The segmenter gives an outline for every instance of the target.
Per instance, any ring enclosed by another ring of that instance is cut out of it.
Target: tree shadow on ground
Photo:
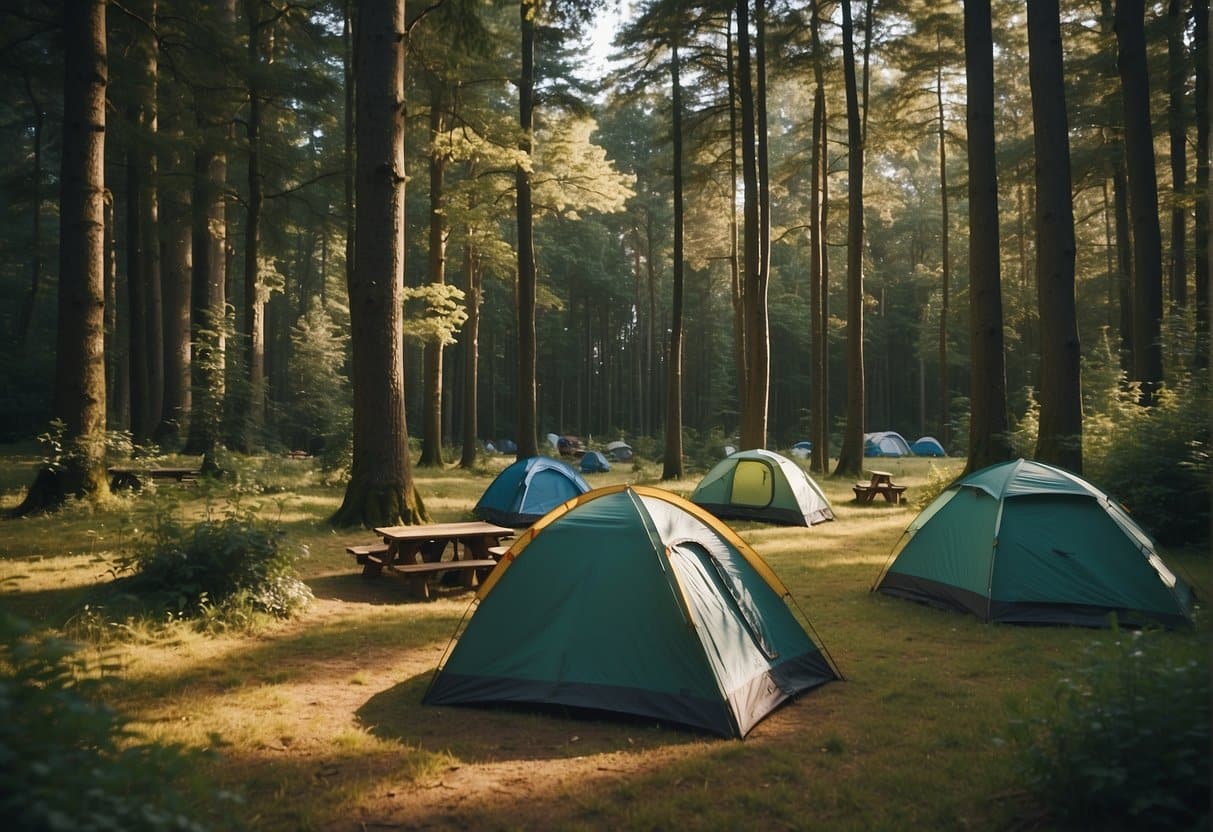
[[[434,672],[426,671],[372,696],[354,715],[375,736],[421,748],[445,750],[465,762],[478,763],[563,759],[623,751],[631,751],[700,742],[713,736],[676,725],[609,711],[527,703],[493,704],[482,706],[432,706],[421,704]]]

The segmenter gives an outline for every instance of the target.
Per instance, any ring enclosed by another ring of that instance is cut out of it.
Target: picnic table
[[[404,526],[380,527],[374,530],[383,540],[379,544],[346,546],[347,550],[363,568],[364,577],[376,577],[386,570],[405,579],[416,595],[429,598],[428,578],[449,571],[462,572],[462,586],[473,587],[498,563],[494,557],[500,550],[500,541],[515,534],[513,529],[481,521]],[[443,559],[450,547],[450,558]]]
[[[862,503],[872,503],[878,493],[888,502],[896,504],[900,503],[907,486],[894,484],[891,472],[873,470],[869,472],[871,479],[867,482],[858,482],[854,484],[853,489],[856,501]]]
[[[107,473],[110,477],[110,486],[113,491],[123,488],[140,489],[146,481],[161,480],[172,480],[179,483],[186,484],[194,483],[201,472],[197,469],[186,467],[150,467],[128,466],[113,466],[107,468]]]

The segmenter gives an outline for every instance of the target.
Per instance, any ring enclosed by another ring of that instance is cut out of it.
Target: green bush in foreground
[[[87,674],[85,664],[64,641],[30,638],[27,625],[0,612],[0,815],[9,829],[29,830],[207,830],[208,824],[195,818],[176,783],[184,781],[198,755],[178,747],[133,742],[126,719],[99,702],[94,695],[98,679]],[[207,793],[208,811],[217,819],[234,805],[235,797],[225,792]],[[225,816],[220,825],[230,829],[233,819]]]
[[[303,609],[313,597],[308,587],[298,577],[293,564],[302,550],[285,545],[284,535],[255,520],[250,514],[233,514],[221,519],[208,519],[189,528],[172,522],[161,524],[146,547],[120,562],[119,571],[133,572],[130,592],[176,617],[195,618],[215,628],[249,626],[258,614],[286,618]]]
[[[1113,644],[1096,643],[1086,651],[1086,663],[1060,680],[1053,701],[1038,713],[1012,723],[1011,735],[1018,748],[1029,788],[1050,815],[1069,829],[1209,829],[1210,670],[1208,644],[1202,639],[1186,639],[1167,634],[1113,632]]]

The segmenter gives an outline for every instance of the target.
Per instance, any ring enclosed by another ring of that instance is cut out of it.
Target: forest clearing
[[[820,479],[837,519],[807,529],[736,523],[736,528],[784,580],[845,677],[781,705],[740,742],[648,720],[547,709],[423,706],[420,698],[473,594],[455,589],[432,601],[415,601],[389,576],[367,581],[343,546],[371,538],[369,531],[335,530],[325,522],[342,499],[339,487],[321,485],[313,461],[263,457],[242,460],[239,484],[160,485],[101,506],[6,522],[0,542],[0,585],[5,609],[79,642],[88,660],[105,663],[104,700],[131,717],[140,737],[211,750],[188,772],[183,809],[219,828],[292,829],[776,828],[887,829],[1038,828],[1042,816],[1024,784],[1011,723],[1054,699],[1058,677],[1075,671],[1095,651],[1145,638],[1165,641],[1168,649],[1204,649],[1208,617],[1202,612],[1198,631],[1139,634],[1073,628],[986,625],[974,618],[868,592],[926,490],[960,472],[962,460],[880,460],[909,488],[907,505],[853,503],[850,480]],[[158,517],[221,513],[238,503],[308,550],[297,567],[315,598],[294,618],[247,628],[199,628],[188,620],[110,620],[107,606],[114,565]],[[436,522],[463,520],[506,457],[475,471],[420,471],[417,483]],[[0,468],[4,508],[17,504],[37,461],[8,451]],[[1165,550],[1166,560],[1201,588],[1210,585],[1207,550],[1181,547]],[[657,481],[657,465],[642,461],[589,477],[592,485]],[[698,479],[693,477],[661,485],[688,495]],[[241,796],[233,804],[213,799],[218,788]]]

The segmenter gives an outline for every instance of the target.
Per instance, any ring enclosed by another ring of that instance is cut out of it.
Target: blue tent
[[[589,485],[567,464],[549,457],[535,456],[514,462],[502,471],[488,487],[473,510],[474,514],[483,520],[505,526],[520,527],[529,526],[553,508],[570,499],[590,490]]]
[[[810,456],[813,448],[812,442],[807,440],[803,440],[795,443],[791,446],[791,454],[799,458],[806,458]]]
[[[899,433],[891,431],[864,434],[864,456],[871,457],[895,457],[908,456],[912,453],[909,444]]]
[[[943,457],[947,455],[945,450],[939,441],[930,436],[925,436],[920,438],[911,444],[911,450],[915,455],[920,456]]]
[[[498,441],[497,446],[498,450],[502,453],[517,453],[517,444],[512,440],[507,438],[503,438]]]
[[[605,456],[601,453],[597,451],[588,451],[581,457],[580,468],[581,472],[586,473],[605,472],[610,471],[611,467]]]

